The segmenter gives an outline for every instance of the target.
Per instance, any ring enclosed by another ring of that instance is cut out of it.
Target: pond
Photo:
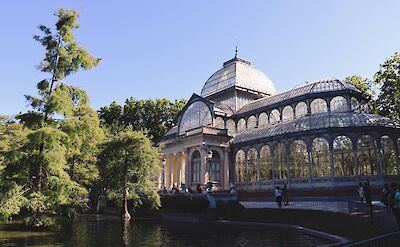
[[[70,225],[63,226],[59,231],[47,231],[38,232],[25,230],[21,226],[13,224],[0,225],[0,246],[119,246],[161,246],[165,247],[186,246],[313,246],[332,243],[326,240],[309,236],[299,232],[279,229],[254,227],[231,225],[207,224],[174,223],[168,222],[159,222],[151,220],[134,220],[129,224],[124,226],[123,221],[117,217],[101,215],[78,215]]]

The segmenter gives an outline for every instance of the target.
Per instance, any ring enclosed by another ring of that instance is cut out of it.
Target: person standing
[[[286,206],[288,206],[289,200],[288,192],[287,187],[287,186],[285,183],[282,190],[282,195],[285,207]]]
[[[397,189],[396,190],[394,193],[394,204],[392,209],[393,211],[393,212],[400,229],[400,193],[399,186],[396,184],[392,186]]]
[[[364,188],[362,183],[360,182],[357,188],[357,189],[359,196],[360,202],[363,203],[365,198],[364,192]]]
[[[380,201],[385,205],[387,212],[390,212],[390,208],[388,204],[389,187],[388,184],[384,184],[384,186],[382,190],[381,189]]]
[[[276,186],[275,191],[274,189],[275,199],[277,203],[279,208],[283,207],[282,206],[282,194],[281,190],[279,186]]]

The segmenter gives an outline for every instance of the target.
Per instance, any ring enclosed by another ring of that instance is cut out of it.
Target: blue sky
[[[235,46],[238,46],[239,56],[251,61],[253,65],[268,75],[280,93],[301,83],[327,77],[342,79],[349,75],[357,74],[370,78],[379,70],[379,65],[400,49],[400,19],[398,13],[400,9],[400,1],[244,1],[235,0],[225,1],[210,0],[206,1],[57,1],[14,1],[1,2],[0,28],[2,32],[0,43],[0,86],[0,115],[27,111],[24,94],[36,94],[36,82],[51,76],[37,71],[35,67],[44,56],[44,49],[31,37],[38,33],[37,24],[53,25],[56,19],[53,14],[59,7],[77,9],[81,15],[79,22],[81,27],[76,33],[76,38],[94,55],[104,59],[98,67],[89,71],[83,71],[66,79],[67,82],[87,90],[91,99],[91,106],[96,109],[116,101],[122,104],[128,97],[143,98],[189,98],[193,92],[200,93],[202,86],[209,76],[221,67],[223,62],[233,57]]]

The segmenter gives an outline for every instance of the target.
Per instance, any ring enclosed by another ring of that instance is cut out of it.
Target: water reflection
[[[165,247],[186,246],[303,246],[312,246],[329,243],[329,242],[295,232],[268,228],[221,225],[199,224],[167,223],[159,223],[152,221],[144,221],[134,220],[130,222],[124,222],[121,218],[99,215],[81,215],[75,219],[72,223],[65,226],[59,231],[55,232],[41,232],[37,235],[32,232],[15,229],[7,226],[0,227],[0,245],[29,246],[122,246],[126,247],[131,246],[161,246]]]

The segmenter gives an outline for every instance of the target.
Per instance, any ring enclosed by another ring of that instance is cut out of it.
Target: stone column
[[[308,179],[310,184],[312,184],[312,159],[311,155],[312,155],[311,151],[311,147],[312,143],[307,143],[307,152],[308,158],[307,156],[308,160]]]
[[[185,149],[185,167],[185,178],[184,180],[187,188],[191,187],[191,161],[189,155],[189,151],[191,151],[187,148],[188,149]]]
[[[206,169],[207,171],[206,167],[207,163],[206,165],[206,154],[207,156],[206,151],[207,153],[206,148],[202,147],[201,150],[201,163],[200,178],[200,182],[201,184],[205,184],[206,179],[205,181]]]
[[[170,189],[171,185],[171,171],[172,159],[171,154],[166,154],[166,158],[165,171],[165,187],[168,189]]]
[[[182,179],[181,181],[182,175],[181,177],[182,167],[183,153],[181,152],[179,152],[175,155],[177,155],[176,172],[176,179],[177,187],[180,188],[180,186]]]
[[[334,177],[334,162],[333,147],[333,142],[332,138],[329,138],[329,149],[330,163],[331,173],[331,177]]]
[[[221,184],[225,190],[229,188],[229,170],[230,164],[229,160],[230,158],[229,152],[229,148],[224,148],[223,150],[224,155],[222,171],[221,178]]]

